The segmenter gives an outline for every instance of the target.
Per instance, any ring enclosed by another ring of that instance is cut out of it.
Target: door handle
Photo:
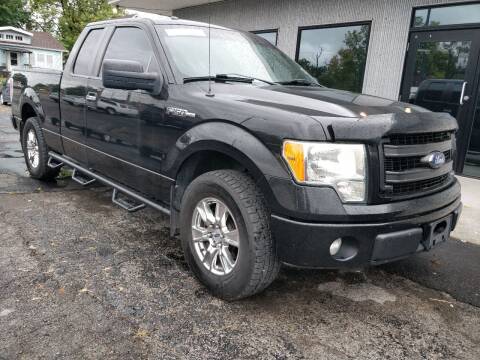
[[[460,102],[459,103],[460,105],[464,105],[464,101],[465,102],[469,100],[469,98],[468,96],[464,96],[465,94],[466,87],[467,83],[468,82],[464,81],[462,87],[460,98]]]
[[[96,101],[97,98],[96,95],[86,95],[86,100],[89,101]]]

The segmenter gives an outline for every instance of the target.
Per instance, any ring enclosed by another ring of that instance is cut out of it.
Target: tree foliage
[[[61,10],[59,5],[57,1],[43,0],[30,0],[29,4],[30,6],[31,15],[28,26],[32,30],[48,32],[56,36],[58,35],[58,20],[61,14]]]
[[[319,60],[323,51],[321,47],[315,57],[315,64],[305,58],[298,59],[299,64],[303,67],[323,85],[340,89],[358,92],[362,90],[364,70],[366,61],[369,30],[369,26],[363,26],[358,30],[348,31],[345,35],[342,48],[332,57],[328,63],[321,64]]]
[[[21,28],[25,27],[29,20],[30,14],[27,8],[26,0],[0,0],[0,26],[12,26]]]
[[[462,58],[467,59],[470,49],[469,42],[451,41],[453,42],[425,42],[421,43],[417,52],[415,70],[415,80],[417,84],[428,78],[441,79],[463,79],[465,75],[466,62],[459,61]]]
[[[116,11],[108,4],[107,0],[29,0],[33,14],[32,19],[32,27],[36,29],[53,33],[63,44],[70,51],[78,36],[86,25],[91,22],[109,19],[124,15],[123,11]]]

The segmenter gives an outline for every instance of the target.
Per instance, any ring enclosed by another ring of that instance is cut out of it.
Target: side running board
[[[61,162],[51,157],[49,157],[49,159],[47,163],[47,166],[53,169],[55,169],[63,166],[64,165],[63,162]]]
[[[128,201],[128,199],[125,199],[118,196],[121,193],[115,188],[113,189],[112,198],[112,202],[117,205],[121,207],[129,212],[134,212],[142,209],[146,206],[145,203],[139,203],[139,204]]]
[[[78,183],[83,186],[86,186],[91,184],[95,182],[97,180],[94,178],[89,178],[89,179],[84,177],[83,174],[77,174],[77,168],[74,168],[71,176],[72,180],[76,181]]]
[[[72,179],[83,185],[87,185],[96,181],[113,188],[112,202],[126,210],[132,212],[142,209],[147,205],[167,215],[170,215],[170,211],[168,208],[161,205],[146,198],[138,193],[99,174],[85,168],[79,165],[73,161],[65,157],[54,152],[50,151],[48,155],[50,157],[49,162],[70,166],[73,170]],[[137,203],[130,201],[124,198],[126,197],[138,202]],[[118,194],[124,195],[121,198]],[[78,171],[81,175],[77,175]]]

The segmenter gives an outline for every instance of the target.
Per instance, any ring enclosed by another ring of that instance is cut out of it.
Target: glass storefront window
[[[469,4],[467,5],[460,5],[456,6],[444,7],[432,8],[430,12],[429,22],[429,26],[450,25],[457,24],[480,23],[480,4]]]
[[[362,91],[367,52],[370,30],[370,24],[331,27],[325,27],[301,29],[299,34],[298,45],[297,62],[323,85],[329,87],[356,92]]]
[[[274,30],[270,31],[253,31],[252,33],[256,34],[256,35],[261,37],[268,41],[273,45],[276,46],[277,44],[278,31],[277,30]]]
[[[480,23],[480,3],[468,4],[436,7],[420,9],[415,10],[412,26],[416,28],[421,27],[431,27],[451,25]]]
[[[427,24],[428,14],[429,9],[418,9],[420,10],[416,10],[415,13],[413,22],[413,26],[416,27],[422,27],[426,25]]]

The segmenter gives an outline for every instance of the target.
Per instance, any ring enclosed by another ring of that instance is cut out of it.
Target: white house
[[[63,69],[63,52],[66,51],[62,44],[50,34],[45,32],[30,32],[10,26],[0,27],[0,71],[11,71],[12,69],[26,67],[34,67],[59,70]]]

